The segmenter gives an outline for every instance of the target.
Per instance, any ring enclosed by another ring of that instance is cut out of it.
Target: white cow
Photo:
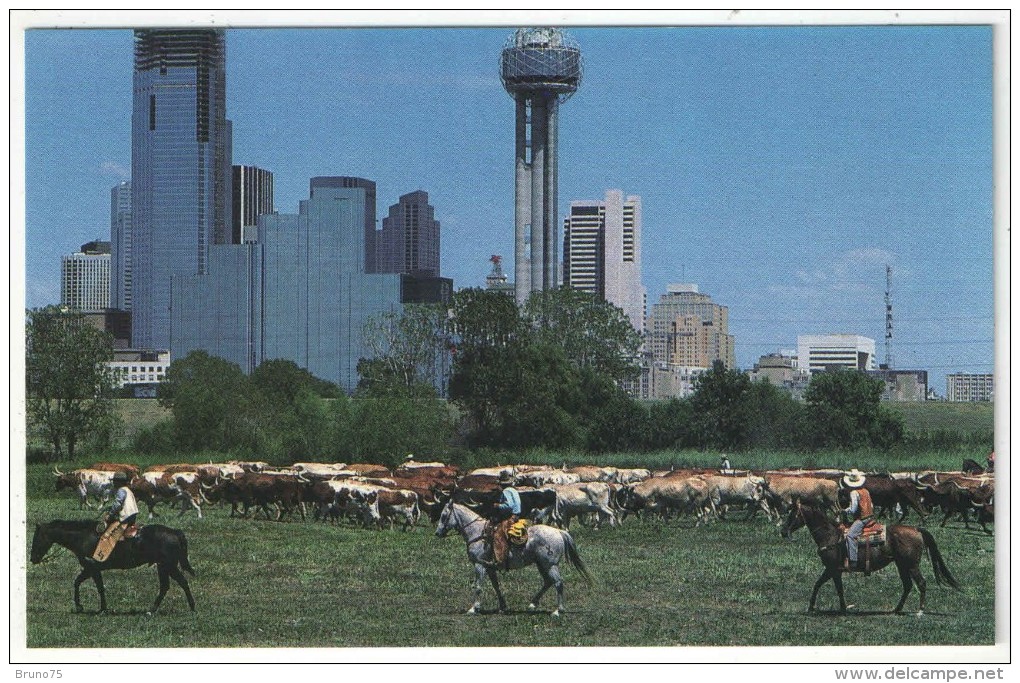
[[[91,508],[90,497],[96,498],[100,507],[110,499],[114,492],[113,481],[114,472],[110,471],[83,469],[75,470],[68,473],[63,473],[54,468],[54,473],[57,477],[56,486],[57,491],[67,488],[75,490],[79,496],[80,509]]]
[[[618,523],[617,517],[610,503],[611,490],[610,485],[604,482],[585,482],[561,485],[552,487],[556,493],[556,502],[553,514],[553,522],[565,529],[569,529],[570,521],[576,516],[592,514],[594,519],[594,527],[598,528],[602,521],[608,520],[610,525],[615,527]]]

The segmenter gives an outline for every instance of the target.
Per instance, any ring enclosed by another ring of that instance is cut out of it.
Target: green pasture
[[[186,531],[195,577],[190,580],[199,611],[190,613],[181,590],[173,584],[158,616],[145,616],[158,588],[154,567],[105,574],[111,614],[97,615],[98,598],[91,582],[81,587],[86,613],[73,614],[72,581],[79,568],[72,555],[60,549],[50,562],[27,566],[27,648],[109,647],[114,642],[128,647],[645,646],[987,645],[994,643],[994,538],[954,522],[944,528],[929,524],[949,567],[964,587],[960,592],[936,584],[927,558],[921,568],[928,581],[928,610],[920,619],[913,615],[918,603],[916,590],[902,616],[887,613],[899,598],[900,580],[892,567],[867,578],[857,574],[846,576],[847,599],[858,607],[846,616],[833,612],[838,603],[831,584],[821,590],[818,614],[805,614],[810,589],[822,569],[805,529],[786,542],[768,520],[737,517],[694,529],[691,519],[668,524],[630,519],[620,528],[593,530],[575,524],[571,530],[597,585],[587,587],[576,570],[566,567],[566,615],[553,619],[554,595],[546,594],[538,614],[524,611],[540,580],[533,567],[502,575],[512,614],[469,616],[471,572],[460,536],[438,539],[426,522],[410,532],[369,530],[309,522],[230,519],[228,509],[211,509],[201,521],[191,512],[182,517],[165,509],[159,521]],[[90,517],[65,493],[55,494],[46,466],[31,465],[28,472],[26,563],[33,521]],[[496,602],[488,587],[483,606],[492,611]]]

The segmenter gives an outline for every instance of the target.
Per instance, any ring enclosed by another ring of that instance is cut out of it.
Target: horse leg
[[[534,596],[528,606],[528,610],[535,610],[540,599],[549,588],[554,585],[554,581],[549,574],[549,570],[538,563],[536,565],[543,581],[543,585]]]
[[[556,589],[557,597],[557,607],[551,616],[555,617],[559,617],[564,608],[563,596],[564,590],[564,583],[561,575],[559,571],[558,565],[552,565],[548,570],[548,574]]]
[[[919,566],[916,565],[910,568],[910,574],[918,588],[920,596],[920,601],[918,615],[919,616],[924,613],[926,592],[926,582],[920,571]]]
[[[165,565],[161,564],[157,564],[159,583],[160,585],[159,592],[151,609],[149,614],[155,614],[159,607],[169,588],[169,573]]]
[[[482,564],[474,564],[475,572],[475,579],[473,583],[474,601],[471,608],[467,612],[467,614],[477,614],[481,607],[482,583],[486,573],[486,569]]]
[[[191,611],[195,611],[195,601],[191,592],[189,584],[187,580],[178,567],[175,564],[170,570],[169,574],[174,580],[183,590],[186,596]]]
[[[97,571],[93,573],[92,577],[98,591],[100,602],[100,612],[106,612],[107,608],[104,584],[100,572]]]
[[[826,567],[814,585],[812,593],[809,602],[808,612],[814,611],[817,596],[822,585],[832,578],[830,568]]]
[[[842,576],[841,570],[837,567],[832,570],[832,578],[836,588],[840,604],[840,612],[847,612],[847,604],[845,598]]]
[[[489,567],[485,569],[485,570],[496,593],[498,601],[498,609],[500,613],[507,613],[508,611],[507,605],[499,584],[497,569]]]
[[[903,587],[903,591],[900,599],[893,611],[895,613],[901,613],[903,607],[911,590],[913,582],[910,569],[906,566],[898,563],[897,567]]]
[[[83,568],[82,572],[74,579],[74,599],[75,611],[81,613],[83,610],[80,600],[80,586],[90,575],[89,570]]]

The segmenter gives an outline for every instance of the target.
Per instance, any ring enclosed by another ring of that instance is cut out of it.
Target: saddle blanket
[[[880,545],[886,543],[886,526],[876,521],[873,521],[864,527],[858,541],[858,546],[869,545],[867,546]],[[845,538],[849,527],[842,525],[842,531]]]
[[[510,542],[515,545],[523,545],[527,542],[528,536],[528,528],[532,523],[526,519],[521,519],[511,525],[507,532]]]

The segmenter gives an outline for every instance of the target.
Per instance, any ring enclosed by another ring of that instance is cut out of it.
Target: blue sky
[[[981,26],[808,27],[568,28],[583,50],[585,71],[580,90],[562,107],[560,121],[560,217],[572,199],[600,199],[610,187],[643,197],[643,279],[651,306],[672,282],[693,282],[728,309],[740,367],[750,368],[761,354],[795,347],[797,334],[847,332],[873,337],[883,358],[885,265],[893,266],[894,366],[930,370],[930,384],[942,395],[946,372],[991,372],[993,359],[992,128],[992,30]],[[507,272],[513,272],[513,104],[498,82],[498,56],[510,28],[434,29],[242,29],[227,31],[228,116],[234,123],[234,163],[255,164],[275,172],[277,211],[295,213],[313,175],[357,175],[377,181],[380,219],[402,193],[426,189],[442,226],[442,270],[459,287],[483,285],[491,254],[504,254]],[[59,301],[59,259],[93,238],[109,239],[109,189],[130,174],[132,35],[126,30],[30,30],[26,36],[26,306],[35,307]]]

